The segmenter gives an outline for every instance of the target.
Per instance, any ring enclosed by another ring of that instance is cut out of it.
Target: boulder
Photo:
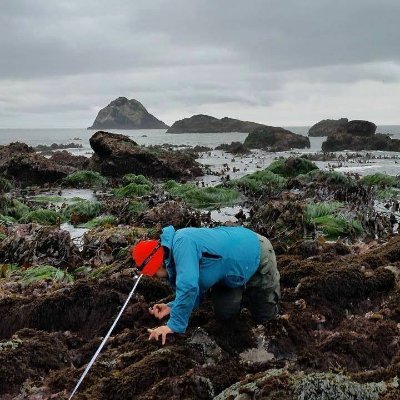
[[[59,165],[62,165],[76,168],[80,170],[84,169],[88,169],[89,164],[91,160],[87,157],[83,156],[76,156],[65,150],[61,151],[58,151],[53,153],[49,160],[54,162]]]
[[[207,115],[200,114],[177,121],[167,130],[167,133],[209,133],[232,132],[249,132],[258,127],[264,126],[264,125],[253,122],[239,120],[226,117],[220,119]]]
[[[52,183],[59,181],[66,176],[76,170],[76,168],[56,163],[39,154],[36,154],[33,148],[23,143],[16,142],[5,146],[0,146],[0,172],[10,178],[14,179],[24,186],[26,185]]]
[[[376,127],[377,128],[375,124],[369,121],[359,120],[352,120],[347,123],[343,128],[343,132],[352,135],[366,137],[370,137],[374,135],[376,131]]]
[[[25,225],[16,225],[8,228],[7,236],[4,240],[0,242],[0,262],[7,263],[14,263],[20,265],[52,265],[58,267],[71,269],[83,263],[78,249],[71,239],[69,232],[53,227],[31,224]]]
[[[332,119],[328,119],[322,120],[315,124],[309,129],[308,134],[309,137],[319,137],[328,136],[342,130],[344,126],[348,123],[348,118],[342,118],[337,120]]]
[[[183,178],[190,178],[202,175],[202,169],[192,156],[175,151],[165,151],[161,150],[153,151],[139,145],[127,136],[119,134],[115,134],[102,131],[98,131],[90,139],[90,144],[94,151],[91,161],[91,167],[95,170],[99,171],[102,175],[120,178],[124,175],[129,173],[140,174],[150,177],[159,178],[170,178],[174,179]]]
[[[263,127],[257,128],[248,135],[244,142],[244,146],[251,148],[255,148],[264,149],[270,151],[286,151],[295,148],[299,148],[301,149],[310,147],[310,143],[309,138],[279,127],[265,126]]]
[[[245,146],[245,145],[240,142],[231,142],[231,144],[222,144],[216,147],[215,150],[222,150],[228,152],[232,154],[247,154],[252,152]]]
[[[158,119],[148,112],[144,106],[138,101],[133,99],[129,100],[124,97],[119,97],[104,108],[100,110],[92,126],[87,129],[167,129],[168,125]]]
[[[329,136],[326,141],[322,143],[322,149],[324,152],[341,151],[347,150],[356,151],[369,150],[392,151],[400,152],[400,140],[396,139],[392,139],[388,134],[375,134],[367,138],[364,136],[355,135],[347,133],[336,133],[336,134]]]

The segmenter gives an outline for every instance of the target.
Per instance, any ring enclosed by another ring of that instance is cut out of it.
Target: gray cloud
[[[392,93],[400,80],[400,54],[398,50],[400,35],[397,19],[400,9],[400,3],[395,0],[374,1],[370,0],[314,0],[294,1],[254,0],[247,2],[236,0],[207,1],[203,0],[136,0],[132,2],[125,0],[86,0],[82,3],[75,0],[2,0],[0,7],[0,126],[21,126],[26,121],[34,125],[42,124],[86,126],[91,123],[98,109],[120,95],[138,99],[151,111],[169,123],[193,113],[209,111],[217,116],[228,115],[267,122],[286,123],[311,121],[303,100],[311,101],[308,105],[318,116],[322,96],[332,96],[330,113],[342,113],[340,99],[347,95],[344,85],[355,94],[359,82],[376,82],[372,96],[383,96],[386,91]],[[348,104],[348,116],[362,114],[355,104]],[[398,116],[381,111],[381,118],[394,120]],[[62,120],[68,114],[68,121]]]

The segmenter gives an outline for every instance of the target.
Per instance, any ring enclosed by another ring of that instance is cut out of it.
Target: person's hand
[[[161,335],[162,342],[162,346],[163,345],[166,343],[166,339],[167,335],[173,333],[173,332],[168,326],[164,325],[153,329],[148,329],[149,334],[150,332],[149,339],[150,340],[155,340],[157,341]]]
[[[149,313],[153,315],[158,319],[161,319],[166,316],[170,314],[171,309],[170,308],[167,304],[162,303],[160,304],[156,304],[152,307],[149,308]]]

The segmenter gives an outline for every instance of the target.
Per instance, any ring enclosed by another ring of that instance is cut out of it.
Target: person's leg
[[[243,293],[243,287],[236,288],[232,288],[222,285],[217,285],[211,288],[211,298],[215,315],[217,319],[224,320],[229,319],[240,313]]]
[[[272,246],[268,239],[258,234],[260,242],[260,265],[257,271],[249,281],[246,286],[245,298],[247,307],[250,311],[255,322],[262,323],[275,318],[279,312],[279,303],[281,295],[280,290],[280,276],[277,267],[276,257]]]

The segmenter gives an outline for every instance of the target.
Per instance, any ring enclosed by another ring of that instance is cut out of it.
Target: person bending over
[[[163,228],[159,240],[148,240],[139,242],[132,248],[132,256],[138,268],[143,274],[168,279],[176,294],[174,300],[167,304],[156,304],[148,311],[157,318],[161,319],[169,315],[169,319],[165,325],[149,330],[149,340],[161,338],[164,345],[168,334],[185,332],[193,309],[198,306],[204,294],[209,290],[216,319],[227,320],[239,314],[244,299],[255,323],[263,323],[277,317],[279,309],[280,291],[280,277],[273,248],[268,239],[244,227],[186,228],[176,230],[172,225]]]

